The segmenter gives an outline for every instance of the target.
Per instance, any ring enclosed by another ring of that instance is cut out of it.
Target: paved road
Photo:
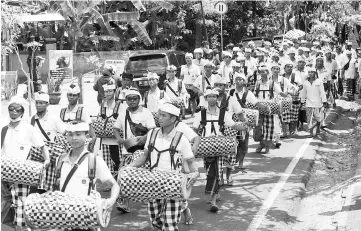
[[[302,174],[302,169],[294,172],[290,175],[285,173],[285,171],[293,159],[293,164],[297,163],[295,157],[300,148],[306,141],[305,136],[306,132],[301,132],[292,138],[282,141],[281,149],[271,151],[269,155],[254,153],[257,146],[251,138],[249,153],[246,157],[244,165],[248,168],[247,173],[235,172],[233,177],[235,181],[232,187],[226,186],[222,187],[221,192],[222,201],[220,203],[220,211],[215,214],[208,211],[209,205],[205,204],[208,199],[204,196],[205,174],[202,160],[197,161],[201,174],[199,180],[193,188],[192,196],[189,201],[195,222],[193,226],[180,225],[180,230],[246,230],[252,221],[262,222],[260,227],[266,227],[261,230],[275,230],[275,224],[286,224],[295,219],[294,214],[284,211],[282,207],[287,204],[292,203],[294,197],[286,198],[282,196],[293,184],[292,182],[293,178],[297,179],[297,174]],[[122,214],[114,209],[109,227],[103,230],[148,230],[150,226],[146,208],[146,204],[132,203],[132,213],[126,214]],[[92,115],[96,115],[98,108],[96,101],[96,94],[92,89],[92,84],[85,84],[85,91],[84,104],[90,110]],[[301,159],[310,158],[317,147],[319,141],[312,141],[301,154]],[[50,113],[59,113],[60,109],[67,104],[65,92],[59,105],[49,106]],[[6,124],[7,119],[6,102],[2,102],[1,107],[1,125]],[[286,180],[289,175],[290,177],[285,185],[279,183],[281,176]],[[270,195],[271,190],[276,191]],[[281,194],[276,193],[281,190]]]

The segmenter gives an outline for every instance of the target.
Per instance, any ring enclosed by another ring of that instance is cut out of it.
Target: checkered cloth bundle
[[[257,110],[259,110],[259,113],[264,115],[268,115],[279,114],[281,113],[281,102],[273,99],[274,100],[259,100],[259,102],[267,106],[268,106],[268,110],[265,110],[258,107],[257,106],[250,103],[247,103],[247,108]]]
[[[252,127],[256,126],[258,125],[259,117],[259,111],[254,109],[252,109],[242,108],[242,112],[248,125]],[[241,122],[240,121],[239,117],[235,114],[233,114],[232,117],[233,121],[237,122]]]
[[[232,127],[225,126],[225,128],[223,134],[224,136],[231,137],[235,137],[237,136],[239,132],[231,128]],[[248,127],[248,126],[247,122],[237,122],[234,124],[238,125],[242,125]]]
[[[147,201],[157,199],[187,199],[190,194],[190,190],[187,190],[186,187],[187,178],[184,174],[175,172],[171,172],[159,171],[154,170],[150,171],[146,169],[138,168],[128,167],[121,169],[118,175],[118,183],[120,186],[121,191],[120,196],[126,199],[130,199],[134,201]]]
[[[68,141],[66,137],[60,134],[57,134],[55,137],[54,142],[59,144],[62,145],[66,152],[69,152],[71,149],[70,143]]]
[[[26,185],[37,186],[41,183],[43,171],[43,164],[34,161],[28,160],[22,160],[11,158],[6,156],[2,156],[1,167],[1,180],[7,182]]]
[[[130,160],[130,163],[129,164],[137,159],[142,155],[144,154],[144,150],[138,150],[134,152]],[[148,161],[142,166],[141,167],[146,169],[150,169],[150,162]]]
[[[153,117],[156,125],[158,127],[160,127],[158,117],[158,112],[152,112]]]
[[[110,218],[110,214],[103,210],[105,203],[105,199],[102,199],[99,193],[94,191],[91,192],[90,196],[80,196],[70,195],[60,191],[52,191],[42,194],[31,194],[26,198],[24,211],[27,224],[30,228],[35,229],[85,229],[97,227],[105,227],[108,225]]]
[[[288,95],[287,97],[278,97],[275,99],[281,101],[281,106],[280,111],[283,112],[291,110],[292,103],[293,101],[292,96]]]
[[[183,98],[177,97],[174,97],[170,98],[170,103],[174,105],[179,108],[184,107],[184,103],[182,99]]]
[[[235,137],[223,136],[211,136],[209,137],[201,137],[200,139],[200,143],[198,147],[196,157],[199,158],[218,156],[222,156],[235,155],[236,153],[236,149],[237,145]]]
[[[56,163],[56,159],[65,152],[64,146],[61,144],[56,143],[48,141],[45,141],[45,145],[47,146],[49,153],[51,162]],[[44,162],[44,159],[42,153],[42,148],[32,147],[30,150],[28,159],[33,161]]]
[[[93,128],[97,137],[102,138],[115,138],[114,136],[113,129],[115,120],[113,118],[109,118],[108,120],[100,118],[95,121],[91,123],[91,125]],[[121,130],[121,134],[122,136],[122,132]]]

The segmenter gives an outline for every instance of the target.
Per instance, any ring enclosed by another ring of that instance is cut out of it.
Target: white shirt
[[[65,112],[64,119],[65,121],[70,120],[75,120],[76,118],[76,114],[79,107],[83,105],[81,105],[77,104],[70,112],[68,107],[67,107]],[[85,107],[83,107],[81,119],[84,122],[90,124],[92,122],[90,117]]]
[[[205,72],[204,71],[204,66],[207,62],[206,60],[202,58],[201,60],[200,58],[200,61],[196,59],[193,59],[193,64],[198,66],[201,73]]]
[[[156,127],[154,119],[152,114],[150,110],[141,106],[139,106],[138,110],[134,111],[136,112],[130,112],[129,110],[129,115],[132,121],[133,122],[139,124],[139,123],[143,126],[149,129],[155,128]],[[129,121],[127,121],[127,131],[124,131],[125,127],[126,110],[123,110],[119,115],[115,123],[114,122],[114,127],[118,129],[123,130],[124,137],[125,139],[129,139],[135,137],[135,136],[132,132],[129,125]],[[122,154],[123,153],[128,153],[123,146]],[[125,133],[127,133],[127,137],[125,137]]]
[[[304,82],[303,87],[300,94],[301,100],[301,102],[305,102],[306,99],[306,107],[319,108],[323,107],[322,106],[323,102],[327,102],[327,100],[322,81],[320,79],[317,79],[311,84],[308,79]]]
[[[306,68],[305,67],[303,71],[302,69],[302,71],[298,69],[294,71],[296,72],[294,72],[295,74],[295,79],[297,79],[301,82],[298,84],[302,85],[303,85],[303,84],[306,80],[308,76],[308,72]]]
[[[172,80],[168,79],[168,81],[169,87],[168,85],[165,85],[165,94],[170,98],[178,97],[182,97],[182,99],[184,95],[188,93],[187,92],[184,82],[177,78],[175,78]],[[181,89],[180,96],[178,90],[179,90],[180,81],[181,83]],[[176,95],[170,90],[169,86],[173,89],[177,95]]]
[[[184,80],[183,78],[185,84],[193,84],[193,83],[198,75],[199,76],[201,72],[200,71],[199,67],[196,65],[192,64],[192,65],[188,67],[187,65],[182,65],[181,70],[180,76],[184,76]]]
[[[28,156],[30,150],[32,146],[37,147],[41,147],[45,145],[45,144],[41,135],[36,128],[29,124],[22,121],[14,128],[9,125],[4,141],[2,149],[2,155],[21,160],[26,160]]]
[[[66,125],[59,117],[52,115],[50,115],[48,111],[47,111],[45,115],[41,118],[39,119],[39,117],[36,113],[35,115],[35,119],[38,119],[41,126],[47,135],[50,139],[50,141],[54,141],[54,139],[57,133],[61,133],[62,134],[64,133],[66,129]],[[41,135],[44,141],[47,141],[47,139],[43,136],[37,123],[35,122],[34,126],[38,131]]]
[[[233,115],[234,113],[238,114],[242,112],[243,110],[239,102],[238,103],[237,93],[238,95],[240,100],[242,100],[245,90],[239,91],[236,88],[235,91],[233,95],[229,99],[229,104],[228,111],[230,115]],[[259,102],[253,93],[254,92],[248,91],[246,98],[246,103],[249,103],[255,105]]]
[[[290,89],[294,87],[292,85],[290,81],[286,78],[282,76],[278,76],[278,79],[276,83],[275,81],[275,85],[278,84],[282,92],[286,93],[293,91]],[[282,91],[282,87],[283,85],[283,89]],[[277,94],[279,94],[278,92]]]
[[[220,66],[218,72],[220,74],[222,78],[226,78],[227,83],[231,82],[230,75],[232,72],[233,74],[233,69],[231,65],[231,64],[230,62],[227,66],[226,64],[223,60],[220,64]]]
[[[325,68],[321,69],[321,70],[316,68],[317,75],[320,80],[324,83],[328,83],[326,82],[331,81],[331,76],[328,75],[328,73]]]
[[[257,87],[257,84],[260,84],[260,91],[257,98],[260,100],[264,100],[262,99],[269,100],[270,98],[270,90],[269,92],[270,84],[271,80],[269,80],[265,83],[261,82],[263,81],[258,81],[258,83],[256,83],[256,86],[255,91]],[[280,86],[276,83],[274,83],[273,86],[273,93],[274,97],[278,94],[282,92]]]
[[[65,189],[65,193],[73,195],[82,196],[88,195],[89,181],[88,168],[89,162],[87,156],[82,163],[78,167],[69,181]],[[96,167],[94,183],[98,180],[105,182],[113,178],[110,171],[107,166],[102,157],[96,155]],[[60,183],[60,188],[62,188],[66,178],[74,165],[70,161],[69,157],[70,151],[65,158],[64,156],[61,172]],[[79,157],[74,164],[77,163],[81,156],[82,156],[87,152],[85,148],[83,152]]]
[[[326,58],[324,61],[324,67],[326,70],[327,74],[330,78],[331,81],[332,77],[332,73],[334,73],[334,71],[338,69],[337,63],[336,60],[331,59],[331,62],[329,62]]]
[[[222,136],[223,135],[220,131],[220,128],[218,124],[218,121],[220,110],[218,109],[217,108],[216,115],[210,113],[208,109],[207,108],[206,116],[206,120],[212,120],[216,122],[213,122],[216,133],[215,135],[215,133],[211,131],[211,122],[207,122],[205,127],[206,131],[205,133],[205,137],[218,135]],[[229,126],[230,127],[234,125],[235,123],[232,119],[231,113],[225,112],[224,123],[225,126]],[[194,129],[198,129],[202,118],[201,117],[201,112],[199,112],[195,114],[195,118],[194,120],[193,127]]]
[[[183,137],[184,135],[190,143],[192,141],[199,135],[196,134],[192,128],[185,123],[180,121],[180,123],[179,121],[176,127],[176,131],[182,132],[183,133]]]
[[[111,103],[109,106],[107,100],[104,101],[104,106],[107,118],[113,115],[115,106],[116,105],[115,100],[111,102]],[[102,144],[111,145],[117,145],[116,139],[114,138],[102,138]],[[119,116],[121,112],[125,110],[127,108],[123,105],[125,104],[120,104],[118,111],[117,110],[118,116]],[[115,119],[112,117],[111,117],[109,122],[115,122]],[[101,115],[101,111],[100,111],[99,115]],[[101,110],[101,108],[99,109]]]
[[[342,53],[341,52],[338,56],[336,53],[335,61],[336,60],[338,67],[338,69],[342,69],[344,66],[348,61],[348,60],[347,56]]]
[[[197,88],[204,93],[206,91],[207,87],[213,88],[214,86],[214,78],[215,78],[213,74],[208,78],[210,84],[207,83],[205,75],[202,75],[198,76],[196,80],[194,81],[193,86]],[[200,102],[199,105],[200,106],[206,107],[207,105],[207,103],[203,95],[199,97]]]
[[[355,79],[356,76],[357,60],[353,58],[352,57],[349,64],[349,68],[344,72],[345,79]],[[347,59],[347,61],[346,64],[348,61]]]
[[[254,74],[254,72],[257,68],[257,59],[256,59],[252,57],[251,56],[248,60],[246,57],[245,62],[245,66],[247,66],[247,72],[248,76],[246,77],[248,77]]]
[[[182,136],[176,148],[176,152],[174,156],[174,160],[175,162],[178,158],[182,158],[182,162],[194,158],[194,156],[191,149],[191,145],[185,136]],[[160,129],[155,140],[154,147],[159,151],[169,149],[173,138],[176,134],[177,129],[173,129],[169,134],[165,135],[163,134],[162,129],[158,128]],[[161,171],[175,171],[171,164],[171,159],[169,151],[161,152],[159,160],[158,165],[155,169]],[[158,152],[155,149],[150,153],[151,163],[153,166],[157,161],[158,156]],[[148,131],[147,139],[145,147],[148,147],[150,140],[152,131]]]
[[[148,91],[147,106],[148,109],[152,112],[158,112],[160,106],[166,102],[170,100],[166,94],[157,87],[155,91],[152,92],[151,90]],[[161,94],[163,94],[162,99],[161,98]]]

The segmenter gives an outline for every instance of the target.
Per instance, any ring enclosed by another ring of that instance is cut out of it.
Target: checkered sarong
[[[290,112],[291,117],[290,120],[292,122],[296,122],[298,121],[300,106],[302,104],[292,104],[292,106]]]
[[[274,119],[273,115],[267,116],[268,115],[264,115],[263,119],[262,132],[262,139],[265,141],[272,141],[274,136],[274,132],[275,128]]]
[[[29,194],[29,191],[30,187],[26,185],[20,184],[14,184],[10,186],[10,188],[11,192],[13,205],[15,206],[15,215],[14,224],[17,226],[26,226],[24,210],[24,204],[25,200]]]
[[[115,165],[114,161],[111,158],[110,150],[109,145],[103,144],[102,143],[102,147],[103,159],[107,165],[109,169],[109,170],[113,170]]]
[[[181,217],[181,202],[182,201],[178,200],[157,199],[148,202],[148,212],[153,227],[160,230],[174,231],[178,231],[178,225],[180,221]]]
[[[286,110],[288,111],[283,111],[281,117],[282,123],[290,123],[291,121],[291,116],[292,118],[290,110]]]

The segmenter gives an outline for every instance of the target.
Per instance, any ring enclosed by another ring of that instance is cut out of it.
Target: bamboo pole
[[[31,117],[32,114],[31,109],[31,97],[29,97],[29,89],[31,89],[30,82],[30,76],[25,72],[24,67],[22,62],[17,48],[15,48],[15,52],[18,58],[18,60],[20,64],[20,69],[25,75],[28,81],[28,93],[29,109],[29,116]]]

